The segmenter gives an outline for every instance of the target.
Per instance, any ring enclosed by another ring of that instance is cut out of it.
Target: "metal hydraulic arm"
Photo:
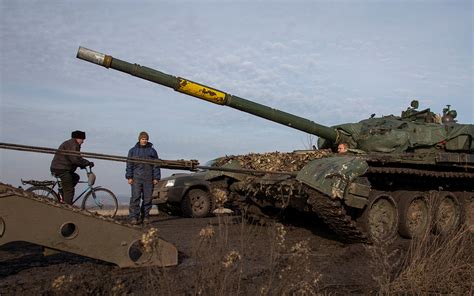
[[[142,238],[144,234],[142,229],[119,223],[115,220],[102,217],[65,205],[58,204],[36,196],[31,193],[0,183],[0,245],[17,241],[24,241],[40,245],[53,250],[64,251],[112,263],[122,267],[163,266],[172,266],[177,265],[178,256],[176,247],[160,238],[156,237],[153,250],[147,252],[143,245]]]

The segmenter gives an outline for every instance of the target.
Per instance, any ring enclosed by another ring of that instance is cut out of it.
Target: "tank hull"
[[[472,155],[455,153],[429,153],[423,156],[402,154],[396,155],[375,154],[343,156],[325,152],[312,159],[316,152],[309,152],[312,156],[299,164],[299,174],[295,177],[283,178],[279,176],[250,177],[229,188],[245,198],[244,206],[248,209],[249,203],[259,210],[252,213],[252,218],[259,216],[265,219],[279,217],[285,210],[292,209],[313,213],[320,218],[345,242],[377,242],[390,240],[399,236],[413,238],[429,231],[441,233],[450,232],[464,225],[472,229],[474,186],[474,171]],[[228,161],[234,163],[239,162],[243,168],[257,168],[255,163],[279,162],[273,154],[270,162],[261,161],[268,155],[253,155],[232,156],[222,160],[215,165],[224,165]],[[280,159],[297,159],[294,153],[279,153]]]

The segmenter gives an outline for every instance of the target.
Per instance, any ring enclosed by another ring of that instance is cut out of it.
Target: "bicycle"
[[[116,215],[118,208],[118,202],[116,196],[111,190],[98,186],[94,187],[96,177],[91,167],[86,167],[88,181],[79,181],[79,183],[88,183],[87,188],[79,195],[74,199],[72,204],[74,204],[85,194],[83,201],[82,199],[81,209],[104,216],[113,217]],[[64,203],[60,178],[56,176],[56,181],[48,180],[43,181],[31,180],[21,180],[23,185],[32,185],[26,191],[31,192],[41,197],[48,198],[60,203]],[[57,185],[57,191],[54,190]]]

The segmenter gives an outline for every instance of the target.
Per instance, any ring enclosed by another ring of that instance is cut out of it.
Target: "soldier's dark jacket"
[[[55,173],[68,171],[73,172],[79,167],[83,168],[89,165],[91,163],[85,159],[80,156],[65,155],[56,153],[51,163],[50,170]],[[77,142],[76,140],[72,138],[64,142],[59,146],[58,150],[80,151],[81,146]]]
[[[161,180],[161,172],[159,167],[155,165],[149,164],[127,162],[126,171],[126,179],[154,180],[152,179]],[[156,151],[153,147],[153,144],[149,142],[144,146],[140,146],[139,141],[135,146],[129,150],[128,157],[136,158],[149,159],[158,159],[158,155]]]

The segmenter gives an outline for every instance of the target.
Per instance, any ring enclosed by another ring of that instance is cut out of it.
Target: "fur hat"
[[[145,139],[149,140],[149,136],[147,132],[143,131],[141,132],[140,133],[138,137],[138,141],[139,140],[143,138],[147,138]]]
[[[71,133],[71,138],[78,139],[86,139],[86,133],[82,131],[76,130]]]

